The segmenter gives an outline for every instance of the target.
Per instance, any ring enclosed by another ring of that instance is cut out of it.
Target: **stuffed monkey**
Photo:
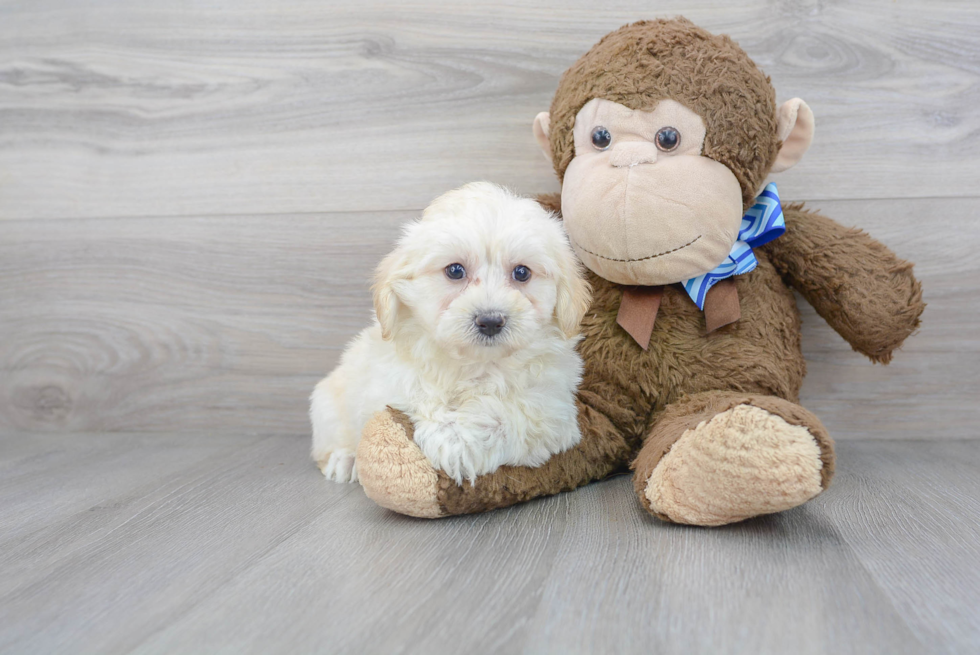
[[[359,476],[367,495],[381,505],[412,516],[437,517],[488,510],[567,490],[632,468],[639,505],[664,521],[708,526],[725,524],[798,506],[826,489],[834,472],[834,444],[818,418],[797,403],[805,369],[794,289],[856,350],[882,365],[917,327],[924,304],[911,266],[862,231],[846,228],[798,204],[782,203],[766,176],[793,166],[808,148],[815,128],[812,111],[796,98],[777,106],[771,81],[729,37],[713,35],[684,19],[635,22],[607,35],[562,76],[549,113],[538,114],[533,131],[562,183],[561,196],[541,197],[541,202],[562,216],[572,245],[587,268],[595,299],[583,322],[581,350],[586,369],[577,399],[582,442],[537,468],[506,467],[460,486],[432,467],[412,441],[412,425],[393,409],[380,414],[367,426],[356,456]]]

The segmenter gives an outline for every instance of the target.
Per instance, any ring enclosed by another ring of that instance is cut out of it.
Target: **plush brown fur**
[[[683,18],[669,20],[641,21],[621,28],[607,35],[563,74],[551,106],[550,138],[554,166],[560,180],[574,155],[572,130],[577,112],[592,98],[601,98],[638,110],[650,110],[660,100],[671,98],[699,114],[704,120],[707,131],[702,154],[723,164],[733,172],[741,185],[745,207],[751,206],[779,151],[775,92],[769,80],[728,36],[711,34]]]
[[[912,272],[912,263],[899,259],[886,247],[861,230],[843,227],[818,213],[804,210],[801,203],[784,207],[787,229],[786,234],[762,247],[778,271],[855,350],[880,363],[889,363],[896,349],[918,328],[924,307],[921,285]]]
[[[740,320],[708,334],[705,317],[677,283],[665,287],[648,349],[644,350],[615,322],[624,288],[589,272],[594,301],[582,324],[585,371],[578,397],[582,443],[537,468],[506,467],[460,487],[438,472],[438,501],[441,515],[482,511],[568,490],[633,466],[639,502],[653,512],[643,490],[659,462],[685,432],[722,412],[744,404],[762,409],[793,426],[805,426],[819,447],[821,487],[826,488],[834,472],[833,442],[818,419],[796,403],[806,367],[801,350],[800,319],[792,289],[797,289],[852,346],[876,362],[888,363],[897,347],[917,328],[924,305],[911,266],[865,233],[846,228],[799,205],[784,206],[787,234],[756,250],[757,269],[734,278],[741,309]],[[609,34],[564,75],[552,106],[551,139],[556,170],[560,178],[573,155],[572,128],[578,108],[596,96],[646,111],[668,96],[685,104],[705,118],[707,133],[703,154],[729,166],[739,179],[746,204],[751,204],[778,151],[774,93],[767,79],[728,37],[714,36],[682,19],[636,23]],[[383,457],[363,459],[359,449],[358,467],[394,470]],[[413,514],[413,503],[394,498],[385,505]],[[560,196],[541,197],[541,203],[560,214]],[[400,440],[410,443],[411,431],[406,422]],[[385,494],[384,489],[371,489],[369,495]],[[363,439],[377,439],[368,430]]]
[[[800,319],[792,294],[768,260],[762,255],[757,270],[736,279],[744,317],[740,321],[707,336],[703,313],[693,304],[679,285],[666,286],[648,350],[644,351],[615,323],[623,288],[589,273],[594,295],[592,307],[584,319],[581,351],[586,367],[579,393],[582,441],[576,449],[555,457],[541,469],[503,468],[496,473],[478,479],[475,486],[458,487],[447,478],[440,500],[449,513],[490,509],[546,493],[556,493],[626,469],[642,447],[663,409],[688,395],[723,389],[761,396],[776,396],[796,403],[806,368],[800,348]]]
[[[759,265],[755,271],[735,278],[744,315],[739,322],[707,335],[703,315],[676,284],[666,287],[648,351],[644,352],[615,322],[623,288],[589,273],[595,299],[583,323],[584,340],[581,349],[587,367],[579,395],[582,443],[538,468],[506,467],[460,487],[439,471],[438,502],[444,515],[485,511],[568,490],[626,469],[632,462],[639,500],[649,509],[641,490],[658,462],[686,429],[739,403],[758,406],[811,431],[821,450],[823,488],[829,484],[834,470],[833,442],[817,418],[796,403],[806,366],[800,348],[800,318],[789,285],[799,290],[854,347],[876,361],[887,362],[898,345],[917,327],[922,310],[921,289],[908,264],[865,234],[839,225],[798,205],[785,208],[788,234],[757,252]],[[541,203],[558,211],[559,196],[544,196]],[[372,466],[359,458],[359,469]],[[406,429],[405,440],[411,440],[411,429]],[[407,505],[398,511],[414,513]]]

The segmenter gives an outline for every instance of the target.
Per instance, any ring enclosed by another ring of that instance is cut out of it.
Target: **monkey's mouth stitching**
[[[699,235],[686,244],[685,244],[670,250],[637,259],[620,259],[608,257],[594,252],[583,247],[576,241],[574,242],[576,247],[592,255],[602,259],[617,262],[623,262],[627,263],[644,261],[662,256],[676,252],[693,244],[700,239],[703,235]]]

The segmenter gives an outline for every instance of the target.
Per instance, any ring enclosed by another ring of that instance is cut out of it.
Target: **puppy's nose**
[[[478,330],[482,334],[486,336],[493,336],[497,334],[502,330],[506,323],[506,317],[498,314],[482,314],[477,316],[474,320]]]

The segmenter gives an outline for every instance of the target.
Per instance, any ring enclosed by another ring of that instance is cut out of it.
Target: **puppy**
[[[575,396],[583,366],[576,349],[580,323],[590,304],[590,292],[559,221],[532,199],[521,198],[496,185],[479,181],[440,196],[423,213],[421,219],[406,226],[396,248],[379,265],[373,290],[377,321],[358,335],[343,354],[337,368],[317,385],[311,396],[312,456],[327,479],[339,482],[357,481],[355,452],[366,421],[389,405],[408,414],[415,427],[414,440],[428,459],[460,484],[505,465],[537,466],[580,442]]]

